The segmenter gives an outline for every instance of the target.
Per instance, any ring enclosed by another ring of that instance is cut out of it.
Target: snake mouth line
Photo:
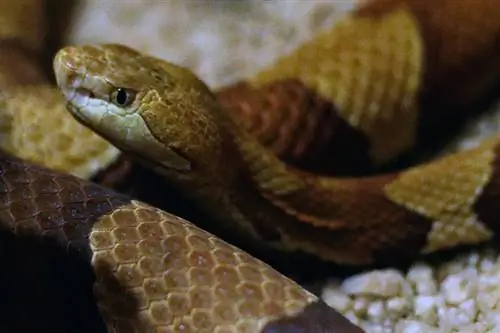
[[[67,110],[72,114],[80,120],[84,121],[85,120],[81,111],[80,108],[86,105],[93,94],[89,91],[85,89],[81,88],[65,87],[60,87],[61,90],[67,101],[66,106]],[[81,103],[81,98],[87,100],[85,103]],[[77,102],[78,99],[80,102]]]
[[[90,98],[95,98],[95,94],[90,90],[84,88],[78,87],[80,88],[74,88],[76,94],[77,94],[83,97]]]

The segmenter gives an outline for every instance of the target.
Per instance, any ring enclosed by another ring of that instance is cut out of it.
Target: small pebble
[[[468,271],[464,271],[447,277],[443,282],[441,286],[445,296],[446,301],[451,305],[458,305],[473,296],[476,291],[476,287],[477,277],[475,274],[471,275]]]
[[[341,290],[346,293],[352,295],[369,295],[387,298],[402,295],[407,288],[407,284],[401,272],[391,269],[386,270],[374,271],[368,273],[362,274],[348,278],[341,284]]]
[[[402,320],[396,325],[395,329],[395,333],[431,333],[438,332],[435,328],[422,322],[417,321],[413,320]]]

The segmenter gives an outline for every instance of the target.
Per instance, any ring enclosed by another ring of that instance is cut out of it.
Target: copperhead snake
[[[75,248],[84,262],[94,270],[96,302],[109,332],[179,331],[214,332],[350,332],[361,331],[295,283],[268,266],[184,220],[149,205],[62,172],[90,179],[98,164],[107,166],[120,154],[104,138],[181,189],[200,208],[236,234],[287,251],[300,250],[339,264],[359,265],[414,256],[460,245],[488,241],[494,236],[497,217],[494,207],[498,198],[497,137],[486,141],[479,147],[395,173],[364,177],[337,178],[324,173],[346,170],[360,164],[382,165],[416,145],[423,119],[438,123],[457,116],[457,109],[473,102],[494,86],[500,68],[496,60],[500,27],[495,18],[500,6],[494,1],[463,0],[460,7],[454,1],[378,0],[366,4],[333,27],[244,82],[213,93],[191,71],[120,44],[65,46],[54,56],[54,70],[58,87],[69,102],[66,113],[98,134],[74,123],[57,130],[84,139],[92,162],[82,159],[83,152],[66,147],[68,164],[39,152],[30,143],[46,127],[29,127],[31,135],[20,135],[36,111],[12,112],[27,93],[40,94],[38,108],[52,110],[52,120],[64,106],[61,94],[30,66],[17,73],[2,66],[3,104],[11,137],[4,140],[0,166],[1,174],[2,224],[21,238],[26,234],[54,241],[71,254]],[[2,33],[19,44],[6,43],[1,65],[18,58],[20,64],[32,64],[25,55],[36,48],[36,33],[25,39],[26,28]],[[16,322],[18,331],[44,324],[40,315],[38,323]]]

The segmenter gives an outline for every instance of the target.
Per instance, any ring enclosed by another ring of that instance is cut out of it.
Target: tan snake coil
[[[298,285],[265,264],[180,218],[102,187],[65,174],[53,172],[2,153],[0,159],[0,189],[2,240],[4,247],[2,281],[2,303],[11,302],[12,306],[2,311],[1,332],[105,332],[154,332],[290,332],[297,329],[309,332],[362,332],[352,324]],[[98,306],[99,315],[94,311],[92,291]]]
[[[284,160],[309,171],[343,170],[367,161],[375,165],[385,162],[416,144],[419,126],[427,119],[434,123],[456,116],[445,107],[466,106],[490,88],[498,77],[497,48],[499,25],[494,18],[500,7],[496,2],[464,0],[461,7],[448,0],[427,3],[415,0],[373,2],[250,80],[218,92],[221,103],[233,111],[234,119],[228,117],[202,84],[182,69],[120,46],[68,48],[61,50],[55,66],[61,88],[68,94],[71,88],[81,87],[79,103],[92,91],[94,101],[105,101],[112,112],[107,114],[95,104],[91,107],[80,105],[79,119],[124,149],[138,153],[215,217],[237,229],[254,235],[255,239],[288,250],[299,249],[339,263],[362,264],[395,259],[393,253],[404,258],[465,243],[475,243],[490,239],[495,233],[497,215],[492,208],[497,200],[497,139],[490,140],[479,148],[400,173],[364,179],[326,179],[287,167],[231,123],[241,124]],[[98,168],[85,157],[88,153],[105,166],[120,153],[95,135],[72,122],[64,120],[71,130],[56,131],[49,143],[61,141],[56,154],[39,152],[31,143],[46,137],[46,127],[26,116],[33,115],[33,107],[22,101],[27,92],[44,95],[42,109],[63,110],[53,87],[45,86],[11,88],[20,75],[13,73],[3,84],[10,88],[2,97],[8,126],[4,130],[13,134],[2,142],[6,149],[22,157],[89,178]],[[153,323],[146,318],[163,318],[165,330],[199,325],[224,327],[210,306],[200,322],[194,319],[198,309],[176,300],[188,319],[166,315],[158,317],[152,302],[145,306],[145,326]],[[122,218],[113,221],[134,224],[119,238],[107,229],[97,241],[92,237],[102,231],[94,228],[90,236],[91,245],[117,241],[111,263],[122,258],[116,256],[117,249],[124,249],[123,255],[134,255],[135,251],[127,252],[145,240],[137,220]],[[302,319],[325,326],[316,328],[317,332],[354,329],[341,321],[328,322],[328,317],[338,320],[334,313],[314,315],[303,301],[299,307],[297,326],[309,332]],[[132,114],[127,103],[115,109],[108,101],[117,87],[125,88],[133,106],[145,96],[161,102],[151,109]],[[106,300],[112,300],[102,282],[96,289],[102,312],[109,324],[124,314],[110,311]],[[134,271],[142,284],[143,273],[132,261],[121,278],[132,277],[124,285],[134,288]],[[255,331],[270,329],[265,312],[251,314]],[[124,143],[121,128],[129,123],[119,113],[130,113],[134,122],[130,136]],[[81,140],[88,152],[74,148],[74,129],[94,141]],[[285,314],[286,302],[296,302],[302,296],[289,294],[277,310],[277,316]],[[41,225],[44,209],[37,209],[26,227]],[[14,180],[5,176],[5,198],[11,203]],[[168,313],[176,309],[169,301],[164,288],[160,301]],[[40,204],[54,204],[58,212],[65,212],[56,199],[42,196]],[[141,210],[129,204],[117,208],[113,214]],[[17,56],[26,54],[22,49],[7,43],[5,47]],[[189,252],[194,245],[180,241],[168,250],[179,247]],[[97,255],[94,264],[98,279],[111,276],[101,272]],[[43,84],[43,79],[35,73],[25,81]],[[11,112],[17,105],[28,105],[26,112]],[[256,302],[257,291],[253,288],[247,302]],[[39,175],[34,173],[23,185],[38,181]],[[67,229],[76,224],[62,214]],[[256,275],[240,280],[245,284],[255,282]],[[277,330],[290,331],[286,323],[278,323]],[[7,215],[5,222],[11,226],[16,215]],[[326,151],[333,159],[318,163]],[[353,143],[345,156],[345,141],[350,139]],[[228,328],[237,329],[238,322],[230,319]],[[77,81],[84,69],[89,76],[84,80]],[[66,119],[64,115],[54,113],[51,119]],[[134,317],[130,324],[140,325],[140,318]],[[103,84],[102,75],[116,86]],[[228,279],[235,290],[239,281]],[[22,135],[23,129],[30,128],[31,135]],[[3,35],[21,37],[8,30]],[[31,46],[35,38],[22,41]],[[95,214],[86,204],[84,212]],[[455,22],[460,22],[465,29],[458,29]],[[20,161],[15,168],[25,168]],[[145,74],[140,68],[153,70]],[[36,195],[44,191],[29,190]],[[73,185],[64,185],[57,192]],[[127,239],[134,244],[127,248]]]

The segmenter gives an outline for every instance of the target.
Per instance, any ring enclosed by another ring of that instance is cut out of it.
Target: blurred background
[[[321,29],[328,27],[356,4],[357,0],[327,1],[288,1],[284,0],[272,1],[186,1],[180,0],[158,1],[151,0],[135,1],[95,0],[80,0],[75,2],[71,10],[65,9],[66,25],[62,38],[64,43],[108,42],[119,42],[187,66],[191,68],[212,86],[219,86],[249,74],[281,54],[289,51]]]

